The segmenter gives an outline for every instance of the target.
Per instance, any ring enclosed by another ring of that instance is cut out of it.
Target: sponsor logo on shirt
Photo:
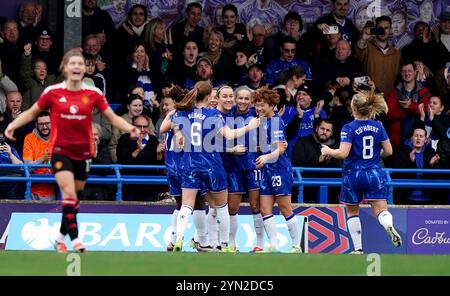
[[[67,101],[67,100],[64,96],[62,97],[58,100],[58,101],[62,103],[66,103]]]
[[[74,105],[71,105],[69,108],[69,112],[72,114],[77,114],[79,110],[78,106]]]

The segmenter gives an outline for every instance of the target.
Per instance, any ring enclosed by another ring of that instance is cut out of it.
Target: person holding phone
[[[349,12],[349,0],[332,0],[332,11],[327,15],[321,17],[315,22],[314,26],[318,31],[316,35],[320,35],[320,33],[327,34],[330,29],[330,26],[338,26],[339,30],[343,38],[353,44],[358,38],[359,32],[352,20],[348,18]]]
[[[393,87],[393,82],[394,82],[400,66],[400,53],[389,40],[392,22],[390,17],[386,16],[381,16],[376,19],[374,28],[367,26],[363,29],[361,36],[355,47],[354,54],[355,58],[362,62],[363,66],[363,71],[374,81],[377,86],[384,94],[388,94]],[[380,34],[382,29],[385,34]]]

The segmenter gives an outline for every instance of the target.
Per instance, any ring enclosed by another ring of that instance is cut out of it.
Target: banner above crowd
[[[237,7],[239,14],[239,21],[249,27],[255,24],[271,24],[274,33],[281,29],[284,16],[288,11],[295,11],[299,13],[307,27],[313,23],[321,16],[330,12],[332,7],[331,0],[203,0],[198,2],[203,6],[203,18],[200,24],[205,27],[209,25],[216,26],[222,24],[221,12],[224,4],[231,3]],[[349,16],[360,31],[367,21],[372,20],[381,15],[387,15],[391,17],[393,22],[393,43],[404,42],[405,39],[412,40],[412,33],[414,25],[419,21],[423,21],[432,26],[439,24],[438,18],[442,11],[450,11],[450,1],[445,0],[350,0],[350,7]],[[167,28],[181,20],[185,16],[184,9],[192,0],[181,1],[131,0],[98,0],[98,5],[107,11],[112,17],[117,28],[126,17],[128,9],[135,4],[141,4],[147,7],[149,18],[159,16],[164,20]]]

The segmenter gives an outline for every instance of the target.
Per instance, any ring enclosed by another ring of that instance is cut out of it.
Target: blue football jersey
[[[261,118],[259,139],[261,152],[263,154],[268,154],[276,150],[278,146],[277,142],[282,142],[286,141],[286,138],[283,120],[276,114],[271,118]],[[285,152],[276,159],[272,159],[272,160],[265,164],[264,168],[275,171],[276,170],[289,171],[292,169],[290,160],[286,152]]]
[[[242,145],[247,148],[247,152],[242,155],[230,155],[229,159],[230,163],[229,169],[233,172],[243,171],[250,170],[254,170],[256,166],[255,161],[258,156],[257,149],[258,136],[257,129],[254,129],[242,136],[234,140],[234,145]],[[234,114],[234,126],[229,128],[235,129],[244,127],[249,124],[250,120],[256,117],[256,111],[252,106],[247,113],[243,114]]]
[[[365,169],[380,168],[380,154],[382,147],[380,143],[389,139],[385,130],[381,122],[369,119],[371,120],[355,120],[343,126],[341,133],[341,142],[351,143],[352,145],[349,155],[344,161],[344,169]]]
[[[300,124],[295,134],[289,139],[288,144],[288,148],[287,152],[290,157],[292,155],[292,151],[295,145],[299,138],[307,136],[314,133],[314,123],[315,119],[314,115],[315,107],[310,108],[305,110]],[[299,115],[295,107],[290,106],[286,106],[285,111],[281,117],[285,124],[288,125]],[[328,118],[326,112],[322,109],[320,113],[320,118],[324,119]]]
[[[197,108],[187,111],[177,111],[172,117],[172,121],[178,126],[182,133],[185,140],[183,149],[182,164],[182,169],[188,169],[192,171],[205,171],[212,167],[223,167],[222,161],[220,156],[220,152],[223,148],[223,137],[219,132],[225,125],[224,119],[218,110],[205,108]]]
[[[166,133],[165,145],[166,145],[165,161],[167,172],[170,174],[175,174],[173,175],[179,174],[179,170],[178,170],[181,163],[182,151],[181,149],[177,149],[175,143],[175,139],[174,134],[172,130],[171,130]]]
[[[230,163],[231,159],[231,154],[227,153],[226,154],[227,148],[231,148],[230,149],[234,147],[234,141],[232,140],[226,140],[224,137],[223,142],[223,144],[222,149],[220,154],[222,158],[223,165],[226,172],[229,172],[231,168]],[[225,125],[226,125],[231,129],[233,129],[234,123],[234,119],[233,110],[227,113],[224,113],[218,110],[220,114],[223,118],[225,121]]]

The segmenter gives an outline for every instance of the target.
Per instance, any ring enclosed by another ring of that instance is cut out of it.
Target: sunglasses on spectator
[[[51,125],[51,122],[43,122],[41,123],[37,123],[38,126],[47,126]]]

